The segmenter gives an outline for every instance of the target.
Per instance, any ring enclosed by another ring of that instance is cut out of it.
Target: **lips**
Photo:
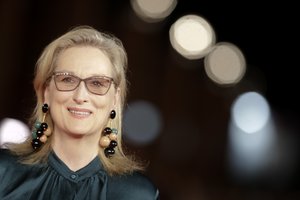
[[[93,113],[92,112],[91,110],[79,108],[69,107],[68,110],[73,116],[80,118],[84,118],[89,116]]]

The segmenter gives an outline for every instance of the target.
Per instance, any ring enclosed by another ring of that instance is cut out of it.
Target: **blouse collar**
[[[70,170],[66,164],[52,151],[49,156],[49,165],[53,167],[57,172],[69,180],[73,182],[77,182],[90,177],[98,173],[104,174],[104,169],[99,157],[97,156],[87,165],[84,167],[74,172],[75,171]]]

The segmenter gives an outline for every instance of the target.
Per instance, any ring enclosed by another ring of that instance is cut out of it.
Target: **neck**
[[[100,148],[98,142],[94,142],[99,140],[98,136],[96,139],[94,135],[84,136],[76,136],[76,137],[64,134],[53,134],[52,137],[54,137],[53,140],[52,146],[55,153],[69,168],[70,170],[75,171],[76,171],[84,167],[90,163],[98,154],[99,148]]]

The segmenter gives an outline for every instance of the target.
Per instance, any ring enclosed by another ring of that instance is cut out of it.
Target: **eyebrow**
[[[54,71],[53,74],[66,74],[73,75],[79,77],[79,76],[74,73],[75,72],[67,71]],[[102,75],[98,74],[92,74],[87,77],[111,77],[111,76],[103,74]]]

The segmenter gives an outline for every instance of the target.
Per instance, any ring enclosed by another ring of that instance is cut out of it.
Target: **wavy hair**
[[[133,156],[129,156],[125,155],[122,145],[122,115],[127,93],[127,81],[126,77],[127,65],[127,55],[125,50],[121,41],[113,35],[99,31],[89,26],[80,26],[72,29],[53,41],[45,48],[37,61],[35,68],[34,88],[35,90],[37,101],[36,105],[29,122],[32,127],[36,121],[41,121],[43,115],[41,108],[44,102],[44,92],[49,82],[49,78],[54,72],[57,60],[61,52],[69,48],[77,46],[90,46],[100,49],[111,61],[113,68],[113,77],[115,84],[120,90],[120,100],[118,105],[116,105],[116,111],[118,114],[111,124],[119,130],[118,137],[118,145],[115,153],[112,157],[108,158],[105,156],[103,151],[99,151],[99,156],[104,167],[109,174],[121,174],[131,172],[137,170],[142,170],[143,167],[135,160]],[[47,162],[48,156],[52,149],[51,144],[51,135],[38,151],[34,151],[31,145],[31,135],[25,142],[18,144],[9,144],[7,145],[10,150],[21,157],[21,162],[27,164],[34,164]],[[50,129],[54,126],[50,115],[49,113],[45,119],[48,124]]]

